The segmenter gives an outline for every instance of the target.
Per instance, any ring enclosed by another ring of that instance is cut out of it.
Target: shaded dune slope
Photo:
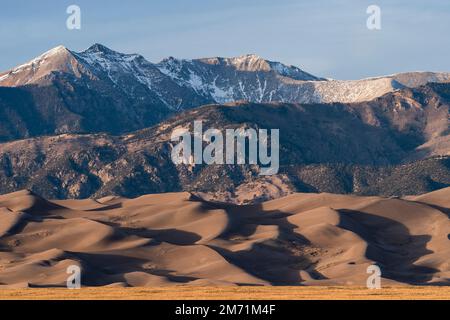
[[[365,285],[368,275],[366,271],[369,265],[376,264],[381,267],[384,284],[450,285],[450,188],[417,197],[395,198],[367,197],[327,194],[296,194],[257,205],[239,206],[205,201],[188,193],[173,193],[143,196],[135,199],[107,197],[101,199],[48,201],[26,190],[0,196],[0,287],[42,287],[65,286],[68,266],[77,265],[82,268],[82,285],[87,286],[161,286],[181,284],[198,285]]]

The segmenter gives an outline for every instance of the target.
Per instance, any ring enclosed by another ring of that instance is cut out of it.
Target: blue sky
[[[131,0],[127,1],[43,0],[39,1],[19,0],[2,0],[0,6],[0,70],[5,70],[27,61],[45,51],[60,44],[78,52],[97,42],[121,52],[140,53],[154,63],[165,57],[190,58],[213,56],[235,56],[248,53],[255,53],[265,58],[299,66],[306,71],[321,76],[339,79],[354,79],[406,71],[450,71],[450,0],[244,0]],[[382,12],[382,30],[372,32],[366,28],[366,8],[372,4],[380,5]],[[79,5],[82,11],[82,29],[69,31],[66,27],[66,7],[72,4]]]

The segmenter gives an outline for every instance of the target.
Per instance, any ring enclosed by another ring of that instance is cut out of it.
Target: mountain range
[[[167,59],[155,64],[148,61],[141,55],[118,53],[98,43],[85,50],[78,53],[61,46],[57,47],[26,63],[0,74],[0,141],[5,141],[36,136],[66,133],[84,133],[105,132],[113,134],[122,134],[154,125],[176,113],[207,104],[220,104],[243,100],[258,103],[274,102],[297,103],[349,103],[370,101],[387,93],[404,88],[414,88],[432,82],[450,82],[450,73],[415,72],[353,81],[330,80],[314,76],[296,67],[266,60],[252,54],[234,58],[209,58],[190,60]]]
[[[53,49],[27,63],[0,74],[0,146],[0,194],[27,188],[47,198],[81,198],[114,195],[133,197],[149,193],[189,191],[207,199],[243,203],[259,201],[280,197],[296,191],[347,193],[393,196],[423,193],[450,186],[450,132],[449,127],[450,93],[450,73],[415,72],[351,81],[333,80],[315,76],[295,67],[249,55],[233,58],[211,58],[180,60],[171,57],[155,64],[136,54],[121,54],[96,43],[85,51],[77,53],[61,46]],[[274,176],[261,178],[255,166],[175,166],[170,159],[170,133],[177,128],[189,128],[197,119],[203,119],[205,127],[225,129],[238,127],[280,129],[280,173]]]

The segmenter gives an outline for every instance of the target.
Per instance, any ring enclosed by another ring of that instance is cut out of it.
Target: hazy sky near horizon
[[[248,53],[256,53],[264,58],[298,66],[306,71],[319,76],[341,79],[355,79],[407,71],[450,71],[450,0],[244,0],[131,0],[127,1],[49,0],[34,1],[24,0],[0,0],[0,70],[4,71],[29,60],[53,47],[61,44],[75,51],[82,51],[94,43],[101,43],[117,51],[129,53],[139,53],[153,63],[169,56],[186,59],[213,56],[236,56]],[[81,7],[82,30],[67,30],[66,25],[66,9],[71,3]],[[380,6],[382,29],[375,31],[367,30],[367,7],[373,4]]]

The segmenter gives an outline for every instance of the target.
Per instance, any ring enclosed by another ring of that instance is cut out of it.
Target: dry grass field
[[[371,290],[360,287],[322,287],[318,286],[302,287],[203,287],[181,286],[174,286],[170,287],[148,288],[83,288],[79,290],[57,289],[10,289],[0,290],[0,300],[40,299],[61,300],[187,300],[260,300],[266,299],[281,300],[389,300],[395,299],[408,300],[450,300],[450,287],[388,287],[377,290]]]

